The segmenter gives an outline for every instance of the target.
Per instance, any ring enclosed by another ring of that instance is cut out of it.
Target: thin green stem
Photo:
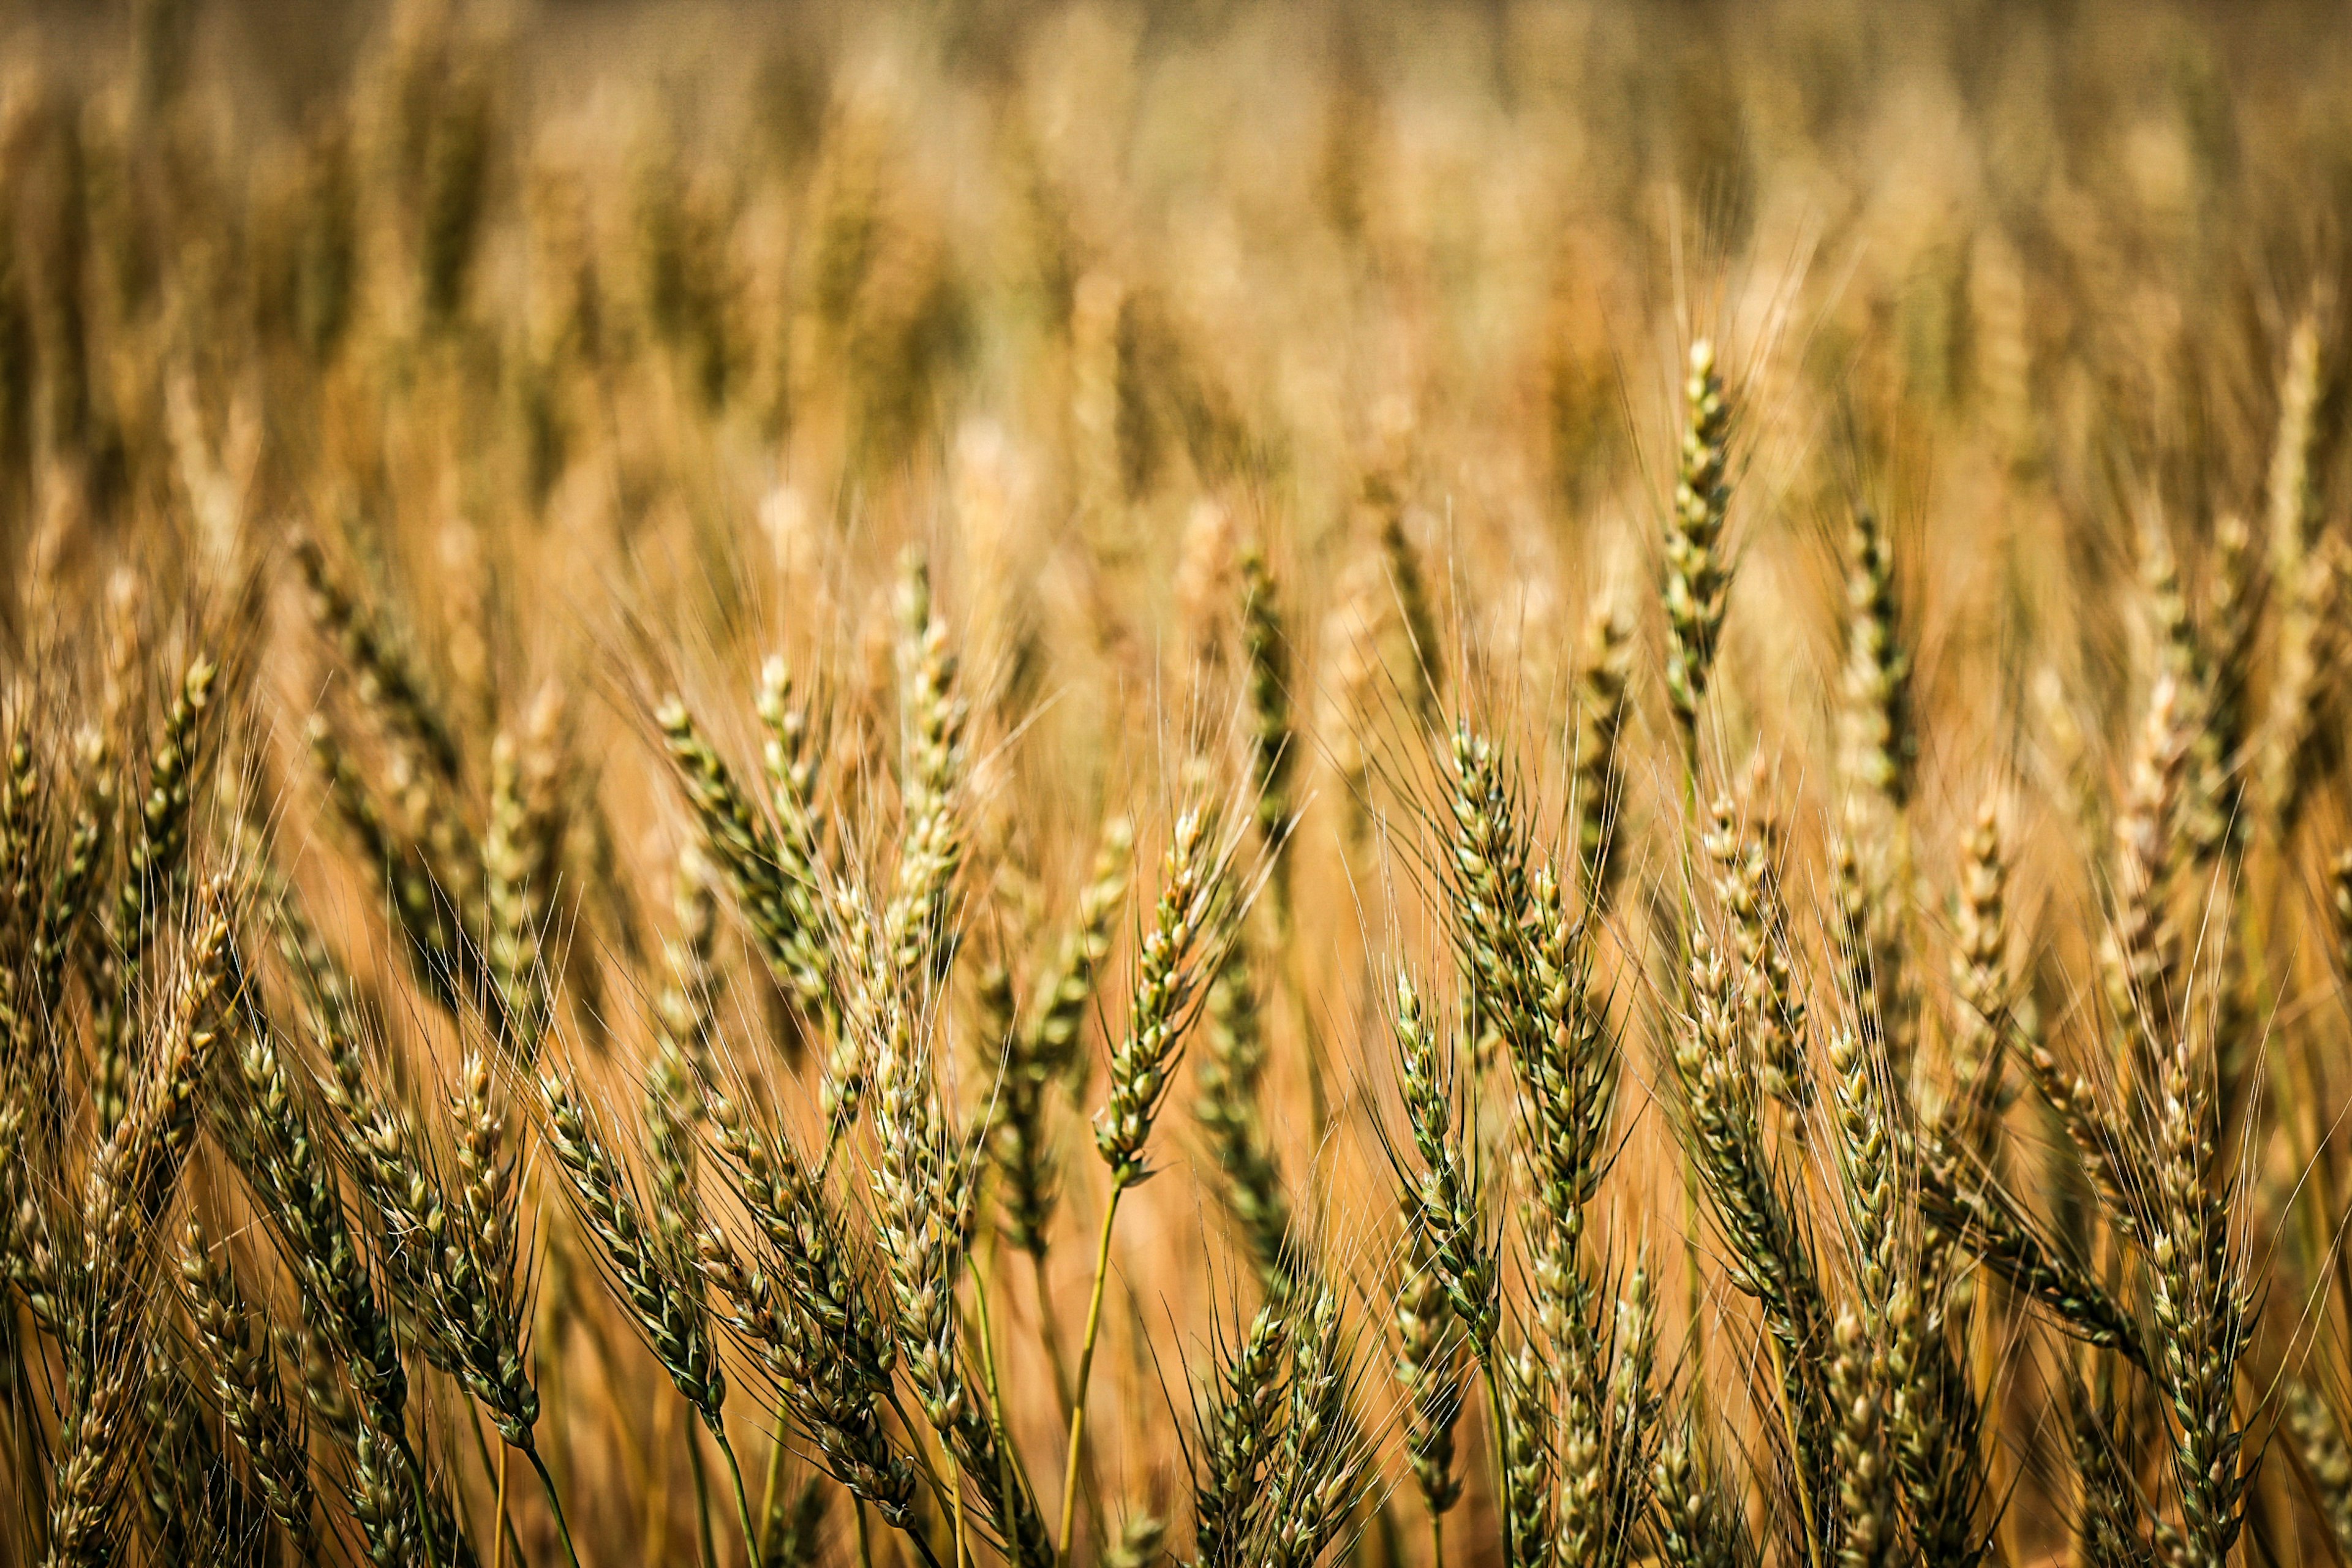
[[[777,1416],[766,1463],[758,1527],[753,1542],[752,1568],[758,1568],[766,1562],[770,1542],[767,1531],[775,1516],[776,1497],[781,1477],[786,1437],[784,1416],[780,1413]]]
[[[690,1422],[686,1436],[690,1471],[695,1489],[698,1535],[704,1568],[717,1568],[715,1547],[710,1522],[708,1479],[700,1444]]]
[[[965,1516],[962,1500],[962,1465],[953,1453],[946,1451],[944,1439],[942,1445],[950,1468],[949,1479],[950,1499],[955,1568],[967,1568],[968,1553]]]
[[[1494,1350],[1490,1346],[1486,1354],[1481,1357],[1481,1374],[1486,1395],[1495,1456],[1495,1471],[1497,1504],[1501,1519],[1505,1563],[1516,1564],[1519,1560],[1516,1543],[1507,1430],[1507,1414],[1494,1365]]]
[[[1074,1390],[1064,1494],[1057,1540],[1056,1560],[1068,1559],[1075,1521],[1075,1508],[1084,1456],[1084,1432],[1087,1386],[1099,1329],[1115,1217],[1125,1187],[1114,1183],[1105,1210],[1098,1237],[1089,1303]]]
[[[902,1533],[908,1542],[912,1544],[926,1568],[943,1568],[925,1530],[910,1527],[902,1529]]]
[[[760,1568],[766,1563],[766,1542],[761,1539],[749,1507],[740,1463],[722,1427],[706,1418],[706,1423],[727,1465],[747,1546],[751,1554],[751,1568]]]
[[[536,1447],[532,1445],[521,1448],[537,1472],[549,1500],[550,1509],[571,1568],[580,1568],[580,1562],[553,1479]]]
[[[1432,1561],[1433,1568],[1444,1568],[1444,1513],[1433,1510],[1430,1516],[1431,1522]]]
[[[469,1422],[478,1456],[486,1475],[493,1479],[496,1487],[496,1504],[500,1529],[501,1552],[518,1565],[525,1561],[518,1537],[512,1525],[506,1501],[504,1452],[502,1445],[499,1458],[494,1460],[482,1428],[478,1406],[467,1401]]]
[[[1047,1280],[1045,1249],[1042,1244],[1029,1250],[1037,1307],[1041,1342],[1049,1364],[1061,1421],[1066,1426],[1070,1418],[1073,1406],[1055,1313],[1052,1310]]]
[[[856,1523],[859,1568],[874,1568],[868,1522],[863,1500],[853,1500]]]
[[[1003,1419],[1003,1403],[993,1344],[993,1335],[986,1278],[996,1253],[992,1230],[984,1243],[985,1253],[972,1261],[973,1297],[981,1343],[982,1366],[989,1403],[989,1418],[996,1443],[1001,1496],[1009,1509],[1017,1495],[1012,1446]]]

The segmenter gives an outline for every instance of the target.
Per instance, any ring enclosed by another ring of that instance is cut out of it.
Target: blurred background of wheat
[[[2352,29],[2336,5],[1360,5],[338,7],[150,1],[0,10],[1,979],[6,980],[0,1140],[0,1555],[26,1563],[963,1563],[1887,1564],[2326,1563],[2352,1552],[2352,1268],[2345,1263],[2352,875],[2343,764]]]

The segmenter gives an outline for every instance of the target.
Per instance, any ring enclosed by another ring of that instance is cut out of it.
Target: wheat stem
[[[522,1451],[537,1473],[548,1499],[551,1511],[571,1568],[580,1568],[580,1561],[553,1479],[537,1448],[535,1445],[522,1447]]]
[[[1481,1376],[1487,1403],[1494,1458],[1498,1515],[1503,1528],[1504,1563],[1515,1565],[1521,1561],[1517,1546],[1507,1444],[1507,1411],[1499,1384],[1496,1355],[1489,1353],[1481,1356]]]
[[[1065,1479],[1065,1490],[1057,1535],[1057,1558],[1066,1559],[1070,1550],[1075,1519],[1075,1509],[1084,1453],[1084,1436],[1087,1386],[1099,1330],[1115,1218],[1124,1186],[1114,1184],[1107,1202],[1097,1244],[1092,1285],[1074,1388]]]
[[[1003,1399],[995,1352],[987,1279],[995,1254],[993,1232],[988,1237],[985,1256],[974,1260],[971,1269],[980,1339],[982,1370],[989,1402],[988,1417],[997,1446],[1000,1495],[1009,1499],[1017,1495],[1015,1488],[1017,1464],[1003,1417]]]
[[[706,1419],[706,1423],[727,1467],[751,1568],[758,1568],[767,1561],[766,1547],[751,1512],[740,1467],[730,1442],[720,1425]]]
[[[508,1492],[508,1465],[510,1449],[501,1444],[496,1463],[494,1505],[501,1528],[494,1545],[493,1568],[503,1568],[511,1527],[508,1518],[507,1501]],[[518,1550],[517,1558],[519,1568],[522,1560]]]
[[[772,1440],[765,1466],[758,1528],[751,1542],[753,1565],[765,1563],[770,1544],[768,1527],[774,1515],[776,1494],[781,1479],[787,1432],[787,1420],[780,1412],[771,1436]]]
[[[715,1547],[712,1535],[707,1471],[700,1443],[694,1431],[693,1421],[689,1415],[685,1446],[695,1492],[697,1534],[703,1568],[717,1568]]]

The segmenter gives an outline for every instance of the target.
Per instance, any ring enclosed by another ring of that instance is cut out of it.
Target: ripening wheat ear
[[[2182,1022],[2179,940],[2169,907],[2175,889],[2178,817],[2192,740],[2179,685],[2169,674],[2159,677],[2150,699],[2144,739],[2135,762],[2116,832],[2115,908],[2103,955],[2112,1007],[2130,1046],[2124,1060],[2145,1065],[2165,1049]]]
[[[140,1399],[146,1386],[152,1240],[156,1223],[176,1191],[194,1136],[197,1097],[224,1031],[224,984],[230,968],[229,889],[215,879],[200,896],[192,941],[168,1019],[157,1027],[145,1069],[124,1112],[91,1161],[85,1184],[76,1279],[60,1300],[73,1304],[61,1326],[68,1385],[49,1494],[48,1562],[64,1568],[105,1563],[115,1527],[111,1509],[137,1430]]]
[[[304,585],[313,624],[323,639],[334,646],[347,665],[361,702],[392,753],[389,784],[417,826],[435,869],[461,904],[471,884],[466,879],[478,858],[469,828],[457,807],[465,789],[464,759],[457,733],[420,674],[372,613],[332,577],[317,541],[305,533],[296,533],[290,550]]]
[[[2331,693],[2342,679],[2348,642],[2341,624],[2347,588],[2347,552],[2338,536],[2326,535],[2280,584],[2272,692],[2263,719],[2257,762],[2262,799],[2272,837],[2283,846],[2291,843],[2317,779],[2323,777],[2338,752],[2327,712]]]
[[[1650,1378],[1654,1330],[1646,1270],[1637,1263],[1622,1300],[1610,1301],[1611,1250],[1606,1239],[1588,1235],[1588,1215],[1613,1154],[1615,1108],[1621,1061],[1618,1040],[1595,976],[1593,911],[1570,919],[1558,875],[1547,865],[1530,878],[1527,967],[1531,1028],[1516,1058],[1520,1077],[1519,1142],[1528,1173],[1523,1214],[1533,1332],[1548,1349],[1556,1399],[1548,1418],[1515,1425],[1514,1440],[1546,1454],[1559,1491],[1551,1505],[1560,1548],[1577,1561],[1606,1564],[1624,1562],[1646,1500],[1648,1451],[1654,1414]],[[1534,1494],[1515,1477],[1512,1486],[1529,1521],[1538,1514]],[[1521,1530],[1522,1551],[1538,1537]]]
[[[2267,522],[2274,577],[2284,584],[2295,583],[2311,545],[2317,494],[2311,463],[2318,429],[2317,413],[2326,382],[2321,301],[2315,298],[2297,317],[2289,335],[2278,389],[2278,419],[2267,479]]]
[[[1994,1152],[1997,1129],[2011,1096],[2006,1076],[2017,989],[2009,952],[2007,899],[2008,868],[1997,797],[1987,797],[1963,838],[1959,881],[1953,905],[1953,1008],[1948,1040],[1952,1088],[1935,1119],[1940,1133],[1979,1159],[1990,1161]]]
[[[1612,605],[1597,605],[1589,618],[1575,684],[1570,789],[1577,857],[1579,894],[1587,911],[1597,910],[1610,900],[1624,864],[1621,851],[1625,772],[1622,743],[1627,712],[1633,645],[1632,631]]]
[[[335,1353],[375,1424],[386,1432],[402,1429],[409,1383],[390,1319],[379,1299],[374,1278],[347,1217],[327,1147],[247,981],[244,982],[247,1027],[235,1058],[233,1077],[215,1116],[223,1142],[282,1241],[281,1250],[301,1291],[305,1321]]]
[[[761,955],[780,984],[804,1006],[811,1003],[810,990],[829,996],[809,954],[818,934],[810,927],[810,889],[788,871],[775,838],[680,700],[673,697],[657,709],[656,720],[701,829],[706,847],[735,902]]]
[[[937,1433],[950,1462],[950,1495],[959,1558],[964,1552],[961,1498],[968,1489],[997,1538],[1022,1558],[1047,1561],[1045,1529],[1026,1489],[1005,1461],[993,1410],[966,1375],[957,1291],[970,1256],[975,1147],[967,1133],[954,1124],[934,1070],[929,994],[919,980],[916,997],[879,992],[859,1016],[876,1033],[868,1047],[877,1153],[870,1174],[876,1230],[897,1311],[899,1356],[921,1411]]]
[[[2159,1076],[2150,1087],[2153,1185],[2141,1193],[2144,1215],[2137,1235],[2148,1259],[2155,1376],[2169,1417],[2173,1472],[2180,1512],[2180,1560],[2202,1568],[2221,1568],[2229,1559],[2242,1528],[2249,1479],[2242,1452],[2245,1435],[2234,1396],[2239,1363],[2250,1348],[2256,1302],[2242,1219],[2232,1218],[2242,1185],[2216,1151],[2229,1145],[2219,1136],[2215,1060],[2210,1031],[2193,1023],[2181,1030],[2158,1058]]]
[[[886,1317],[875,1309],[856,1247],[817,1182],[788,1139],[753,1126],[734,1097],[711,1085],[705,1104],[739,1200],[761,1244],[751,1260],[727,1232],[712,1224],[698,1240],[698,1262],[717,1310],[758,1358],[793,1423],[827,1474],[908,1537],[935,1568],[921,1531],[916,1473],[888,1429],[898,1346]]]
[[[958,689],[959,662],[943,619],[935,613],[928,569],[918,558],[904,564],[899,595],[900,637],[898,658],[905,758],[899,855],[891,897],[883,917],[884,951],[901,974],[922,969],[943,975],[956,942],[950,915],[954,882],[965,854],[960,799],[968,766],[966,733],[970,707]]]
[[[102,742],[93,738],[84,751],[84,778],[63,853],[41,899],[28,952],[28,978],[21,984],[21,998],[11,1005],[6,1038],[12,1058],[20,1063],[34,1061],[43,1024],[56,1037],[68,974],[83,951],[82,936],[96,905],[100,879],[112,845],[114,788],[110,761]],[[12,842],[5,850],[11,859],[30,867],[26,846]]]
[[[2352,1449],[2347,1447],[2337,1417],[2325,1398],[2300,1378],[2289,1379],[2284,1392],[2284,1419],[2324,1508],[2330,1529],[2341,1548],[2352,1552]]]
[[[1126,1036],[1109,1058],[1108,1100],[1094,1122],[1097,1150],[1109,1170],[1111,1186],[1097,1243],[1092,1289],[1074,1387],[1066,1484],[1055,1555],[1066,1557],[1069,1552],[1084,1447],[1086,1396],[1108,1271],[1114,1223],[1121,1194],[1151,1174],[1145,1151],[1187,1030],[1194,1019],[1217,945],[1225,934],[1217,928],[1228,903],[1231,846],[1221,839],[1216,812],[1193,805],[1178,814],[1164,862],[1161,890],[1139,952]]]
[[[1526,924],[1530,917],[1528,842],[1519,822],[1519,801],[1504,752],[1493,740],[1461,723],[1454,733],[1446,761],[1444,819],[1436,825],[1444,834],[1444,881],[1452,940],[1469,982],[1469,1007],[1481,1033],[1476,1044],[1482,1060],[1495,1040],[1505,1044],[1521,1059],[1536,1047]]]
[[[1291,1323],[1279,1305],[1270,1303],[1259,1309],[1245,1332],[1234,1344],[1218,1343],[1218,1368],[1192,1451],[1192,1507],[1195,1532],[1194,1562],[1205,1568],[1244,1568],[1262,1479],[1274,1457],[1286,1390]]]
[[[62,1332],[68,1310],[57,1245],[58,1226],[44,1188],[52,1178],[37,1143],[38,1115],[27,1072],[14,1064],[0,1079],[0,1279],[22,1300],[32,1324],[42,1332],[57,1335]]]
[[[1465,1341],[1454,1318],[1417,1215],[1407,1205],[1402,1267],[1394,1309],[1397,1346],[1394,1369],[1404,1400],[1404,1442],[1407,1459],[1430,1521],[1433,1563],[1444,1562],[1444,1518],[1460,1500],[1464,1482],[1455,1467],[1455,1431],[1464,1400]]]
[[[0,932],[12,938],[36,917],[36,887],[47,834],[38,808],[44,783],[29,738],[20,729],[9,735],[4,769],[0,769]],[[13,964],[0,966],[0,1039],[10,1047],[10,1061],[19,1059],[33,1033],[36,1014],[23,977]]]
[[[138,1421],[143,1438],[138,1483],[139,1521],[148,1550],[165,1562],[221,1561],[242,1542],[273,1540],[272,1518],[222,1447],[200,1384],[211,1382],[195,1368],[198,1353],[165,1342],[149,1356]]]
[[[1706,1429],[1694,1409],[1666,1426],[1652,1471],[1656,1505],[1654,1531],[1660,1559],[1671,1568],[1754,1568],[1759,1560],[1741,1500],[1727,1479],[1717,1472],[1706,1443]]]
[[[1714,889],[1727,920],[1740,964],[1739,984],[1757,1038],[1759,1063],[1767,1092],[1794,1113],[1786,1124],[1800,1134],[1815,1099],[1811,1070],[1802,1049],[1807,1035],[1807,1007],[1790,961],[1791,931],[1775,857],[1777,836],[1769,819],[1743,825],[1729,797],[1717,797],[1702,845],[1715,868]]]
[[[1885,1453],[1885,1394],[1872,1344],[1857,1317],[1847,1311],[1836,1321],[1834,1350],[1828,1365],[1827,1380],[1836,1418],[1833,1439],[1838,1472],[1835,1538],[1839,1568],[1880,1568],[1893,1559],[1897,1532],[1891,1470]]]
[[[457,1355],[457,1373],[488,1410],[502,1437],[512,1447],[530,1452],[540,1405],[523,1359],[526,1316],[521,1299],[518,1153],[509,1130],[503,1091],[485,1050],[467,1051],[449,1101],[456,1185],[445,1201],[435,1266],[440,1301]]]
[[[1522,1086],[1521,1131],[1529,1163],[1528,1231],[1538,1321],[1553,1351],[1594,1400],[1605,1373],[1599,1364],[1600,1329],[1586,1254],[1586,1215],[1609,1163],[1619,1067],[1617,1045],[1602,996],[1595,990],[1591,926],[1566,914],[1560,883],[1549,867],[1541,867],[1529,880],[1528,1004],[1534,1027],[1516,1060]]]
[[[1527,1346],[1516,1354],[1502,1341],[1502,1238],[1490,1230],[1475,1124],[1463,1104],[1476,1104],[1457,1087],[1457,1052],[1442,1046],[1408,972],[1399,969],[1391,1021],[1397,1055],[1397,1076],[1412,1145],[1411,1156],[1381,1136],[1412,1225],[1418,1230],[1450,1309],[1479,1363],[1495,1447],[1506,1561],[1517,1564],[1536,1543],[1528,1532],[1548,1532],[1551,1501],[1551,1446],[1538,1408],[1549,1397],[1549,1379]]]
[[[5,855],[5,870],[0,872],[0,915],[12,923],[21,921],[33,897],[33,871],[45,827],[38,809],[45,772],[22,720],[12,724],[0,774],[0,852]]]
[[[1862,506],[1854,510],[1849,545],[1847,654],[1844,675],[1843,751],[1842,764],[1849,789],[1868,792],[1881,798],[1892,813],[1900,814],[1909,802],[1919,750],[1912,712],[1910,656],[1906,647],[1896,592],[1892,538],[1874,510]]]
[[[1903,1152],[1912,1118],[1890,1064],[1872,1047],[1869,1033],[1846,1030],[1834,1035],[1827,1051],[1838,1134],[1838,1163],[1853,1258],[1860,1316],[1841,1322],[1832,1380],[1840,1424],[1837,1437],[1846,1540],[1841,1555],[1856,1563],[1882,1560],[1894,1544],[1892,1508],[1900,1488],[1915,1542],[1928,1563],[1965,1568],[1981,1553],[1979,1422],[1975,1396],[1951,1352],[1944,1314],[1949,1286],[1943,1250],[1920,1245],[1911,1220],[1912,1205]]]
[[[1409,1215],[1428,1251],[1444,1288],[1448,1306],[1461,1323],[1483,1365],[1491,1363],[1500,1323],[1499,1264],[1489,1243],[1476,1167],[1466,1150],[1475,1143],[1462,1130],[1454,1060],[1426,1017],[1420,994],[1407,972],[1399,970],[1391,1023],[1398,1057],[1398,1079],[1415,1163],[1409,1166],[1402,1150],[1390,1150]]]
[[[870,1051],[888,1033],[881,1021],[898,990],[911,982],[932,986],[945,980],[958,937],[951,917],[955,882],[964,857],[963,792],[968,766],[965,730],[970,709],[957,689],[958,664],[943,620],[935,615],[928,569],[911,554],[903,564],[898,607],[900,623],[897,652],[903,750],[898,854],[889,893],[877,920],[862,894],[845,877],[826,885],[838,949],[850,957],[841,1026],[825,1064],[821,1100],[828,1128],[825,1163],[856,1119],[868,1076],[877,1068]]]
[[[166,717],[163,731],[151,758],[146,792],[140,805],[136,833],[127,847],[125,877],[115,902],[113,941],[135,959],[159,912],[172,906],[173,889],[180,885],[188,843],[188,816],[205,743],[203,723],[218,674],[218,666],[201,655],[191,662]]]
[[[1730,582],[1722,540],[1729,497],[1727,462],[1729,414],[1712,342],[1703,339],[1692,344],[1684,392],[1685,419],[1665,543],[1664,599],[1668,639],[1665,680],[1669,706],[1684,742],[1686,775],[1696,776],[1699,707],[1710,683]]]
[[[1308,1283],[1291,1304],[1295,1322],[1290,1333],[1292,1363],[1283,1438],[1259,1505],[1261,1525],[1250,1559],[1272,1568],[1314,1568],[1346,1529],[1363,1495],[1371,1450],[1352,1418],[1357,1371],[1355,1343],[1332,1289],[1319,1283]]]
[[[762,666],[757,711],[768,736],[761,752],[776,826],[774,844],[782,902],[791,920],[781,942],[792,994],[806,1017],[823,1020],[829,1000],[833,959],[825,940],[823,893],[827,873],[824,831],[816,795],[823,737],[814,733],[811,710],[796,696],[791,671],[781,657],[771,657]]]
[[[302,1424],[288,1408],[274,1352],[225,1254],[219,1257],[199,1221],[191,1215],[183,1240],[180,1270],[189,1292],[192,1314],[209,1359],[214,1386],[227,1428],[243,1448],[262,1497],[299,1558],[309,1563],[320,1552],[314,1495]]]
[[[1104,824],[1093,864],[1066,931],[1038,981],[1034,1000],[1009,1039],[996,1100],[993,1152],[1003,1184],[1003,1223],[1007,1238],[1031,1256],[1041,1276],[1048,1241],[1048,1228],[1057,1203],[1057,1153],[1045,1123],[1054,1089],[1072,1079],[1083,1064],[1079,1047],[1089,1005],[1095,998],[1097,975],[1111,949],[1115,921],[1126,899],[1131,870],[1133,828],[1125,817],[1114,817]]]
[[[1204,1047],[1195,1077],[1200,1089],[1193,1108],[1223,1180],[1222,1195],[1244,1242],[1264,1289],[1272,1296],[1283,1295],[1301,1260],[1287,1245],[1291,1204],[1263,1113],[1261,1082],[1265,1058],[1260,997],[1246,933],[1237,932],[1208,986]]]
[[[1389,479],[1377,476],[1367,479],[1364,495],[1379,511],[1378,542],[1390,592],[1403,626],[1415,668],[1411,687],[1412,714],[1424,729],[1434,731],[1438,723],[1444,670],[1435,614],[1421,562],[1404,529],[1404,501]]]
[[[139,802],[136,819],[127,826],[124,873],[112,902],[111,925],[92,989],[101,1128],[110,1127],[126,1110],[121,1098],[128,1084],[129,1066],[121,1055],[137,1022],[134,1011],[144,951],[163,912],[172,908],[184,885],[192,794],[200,779],[208,737],[205,721],[219,668],[201,654],[188,665],[148,764],[145,793]]]
[[[1243,550],[1239,563],[1242,588],[1242,638],[1246,700],[1251,722],[1250,773],[1255,799],[1255,814],[1282,918],[1287,919],[1289,878],[1286,848],[1296,822],[1291,784],[1296,769],[1297,748],[1291,710],[1291,660],[1286,631],[1275,581],[1262,548],[1253,543]]]
[[[604,1262],[639,1332],[678,1393],[701,1418],[726,1459],[748,1552],[757,1560],[760,1538],[723,1418],[727,1384],[706,1297],[706,1279],[698,1256],[706,1227],[688,1193],[664,1188],[649,1226],[637,1194],[572,1086],[557,1073],[541,1074],[539,1086],[546,1119],[548,1143]],[[691,1086],[657,1078],[647,1096],[655,1145],[693,1136],[678,1108]]]
[[[552,687],[534,700],[521,735],[500,734],[492,744],[489,825],[483,846],[485,893],[484,957],[495,1014],[509,1049],[525,1069],[532,1064],[549,1023],[549,978],[542,971],[542,948],[551,915],[562,835],[561,782],[565,762],[561,703]]]
[[[1689,1017],[1676,1024],[1670,1057],[1682,1093],[1681,1131],[1697,1176],[1729,1250],[1731,1281],[1761,1306],[1780,1391],[1781,1415],[1811,1527],[1818,1530],[1835,1506],[1831,1456],[1832,1423],[1820,1350],[1829,1342],[1830,1316],[1811,1252],[1786,1189],[1766,1149],[1757,1095],[1753,1041],[1742,1026],[1742,1012],[1728,965],[1719,957],[1694,911],[1690,918]]]
[[[381,887],[410,965],[431,995],[455,1013],[464,1008],[469,945],[446,888],[423,846],[387,820],[374,795],[324,717],[312,717],[306,733],[313,766],[330,803],[356,847],[357,856]]]

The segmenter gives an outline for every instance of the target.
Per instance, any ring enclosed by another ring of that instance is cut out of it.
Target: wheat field
[[[0,1562],[28,1563],[1354,1568],[2340,1568],[2352,1559],[2352,780],[2340,742],[2352,718],[2352,25],[2340,6],[1700,0],[786,5],[135,1],[0,7]]]

